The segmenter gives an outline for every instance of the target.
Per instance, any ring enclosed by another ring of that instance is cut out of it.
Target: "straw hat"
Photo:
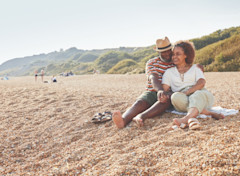
[[[169,40],[168,37],[163,38],[165,39],[157,39],[156,42],[156,46],[154,48],[155,51],[159,51],[160,52],[166,51],[172,48],[172,45]]]

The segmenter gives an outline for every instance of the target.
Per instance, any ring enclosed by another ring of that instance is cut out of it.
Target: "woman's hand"
[[[189,95],[193,93],[198,90],[202,90],[200,89],[204,88],[206,82],[205,79],[201,78],[202,79],[199,79],[195,85],[187,90],[182,92],[183,93],[187,95]]]
[[[181,92],[187,95],[190,95],[191,94],[189,90],[188,88],[188,90]]]

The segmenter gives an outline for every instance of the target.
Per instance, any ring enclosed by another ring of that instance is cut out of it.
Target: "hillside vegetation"
[[[92,74],[94,70],[98,70],[102,73],[113,74],[138,73],[143,73],[147,61],[151,58],[157,56],[157,52],[153,51],[153,46],[141,47],[125,47],[97,50],[81,50],[74,47],[64,51],[62,50],[46,54],[42,54],[20,58],[16,58],[8,61],[0,65],[0,76],[8,75],[11,76],[17,76],[32,75],[36,69],[39,73],[41,69],[44,69],[47,75],[56,75],[62,73],[71,71],[76,74]],[[240,71],[240,27],[233,27],[223,30],[218,30],[208,35],[190,40],[194,43],[196,50],[196,57],[195,62],[204,65],[206,71]]]
[[[206,71],[240,71],[240,34],[236,34],[238,35],[234,35],[229,38],[217,42],[207,46],[197,51],[196,56],[196,62],[200,63],[204,65]]]
[[[219,41],[222,40],[229,38],[232,36],[240,33],[240,27],[233,27],[231,28],[222,30],[218,30],[214,32],[209,35],[204,36],[200,38],[196,38],[191,40],[195,44],[195,48],[198,50],[206,46]]]

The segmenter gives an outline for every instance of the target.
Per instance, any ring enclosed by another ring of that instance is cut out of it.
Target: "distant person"
[[[200,114],[210,115],[217,120],[225,118],[222,114],[218,114],[210,111],[209,110],[212,106],[214,102],[214,98],[212,94],[205,88],[205,83],[206,83],[204,75],[202,70],[195,65],[197,64],[193,64],[195,56],[195,51],[193,43],[186,41],[178,41],[174,46],[172,60],[175,65],[175,67],[169,69],[164,73],[162,81],[164,91],[169,92],[170,90],[174,92],[171,97],[172,104],[176,110],[183,112],[187,112],[187,115],[182,118],[178,119],[178,118],[173,119],[174,124],[178,126],[182,124],[185,126],[189,125],[190,128],[190,123],[189,119],[196,117]],[[195,123],[198,121],[194,119]]]
[[[55,83],[57,82],[57,80],[56,76],[53,76],[52,78],[52,82]]]
[[[44,74],[44,70],[42,68],[41,73],[41,79],[43,83]]]
[[[38,72],[39,71],[35,70],[35,83],[37,80]]]

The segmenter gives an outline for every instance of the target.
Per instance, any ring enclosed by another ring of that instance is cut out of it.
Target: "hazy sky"
[[[30,56],[55,51],[59,51],[61,48],[65,50],[71,47],[76,47],[79,49],[94,49],[113,48],[122,46],[129,47],[148,46],[154,44],[157,38],[162,38],[167,35],[172,42],[182,39],[190,39],[207,35],[219,29],[240,26],[240,0],[145,0],[0,0],[0,64],[7,60],[19,57]]]

